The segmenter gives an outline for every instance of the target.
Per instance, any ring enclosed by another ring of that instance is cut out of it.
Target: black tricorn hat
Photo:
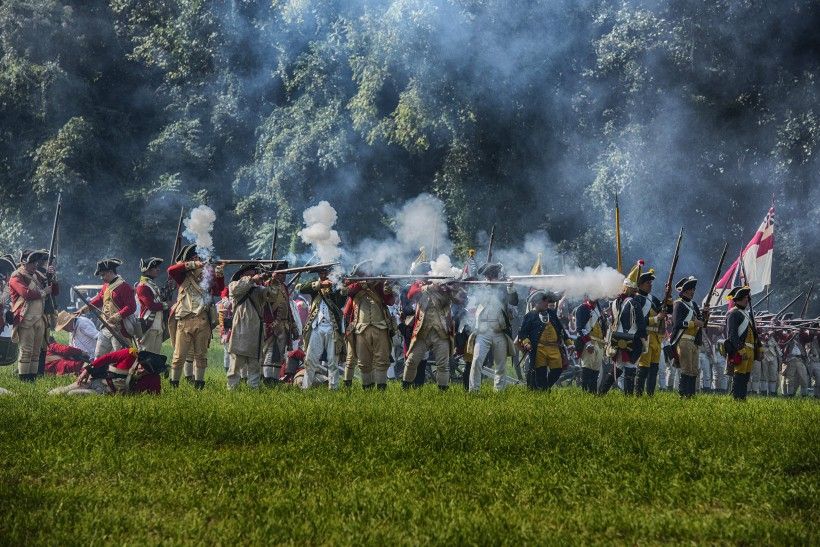
[[[21,252],[20,261],[21,264],[24,264],[36,262],[43,260],[47,260],[48,256],[48,251],[36,250],[32,250],[26,249]]]
[[[9,254],[5,254],[7,255],[0,256],[0,274],[7,277],[16,270],[16,265],[13,256]]]
[[[113,258],[106,258],[97,262],[96,270],[94,275],[99,276],[105,271],[111,271],[116,273],[118,267],[122,265],[123,261],[121,259]]]
[[[676,290],[679,292],[684,292],[689,289],[695,287],[697,283],[697,280],[693,275],[680,279],[676,285]]]
[[[196,253],[196,244],[190,244],[182,247],[176,258],[176,262],[185,262],[190,260]]]
[[[147,259],[140,259],[140,272],[144,273],[153,268],[159,267],[164,261],[162,258],[152,257]]]
[[[738,286],[731,289],[726,298],[728,300],[734,300],[741,299],[745,297],[750,295],[751,291],[750,287],[746,286]]]
[[[482,275],[489,278],[489,277],[496,278],[500,277],[503,267],[503,265],[499,263],[486,263],[477,270],[478,275]]]
[[[640,275],[638,279],[638,285],[642,284],[648,281],[652,281],[656,279],[654,269],[650,269]]]
[[[240,265],[239,269],[232,275],[231,280],[233,282],[238,281],[246,273],[251,271],[257,273],[259,269],[257,263],[247,263]]]
[[[139,362],[148,373],[155,374],[162,374],[167,368],[167,357],[164,355],[154,353],[147,351],[139,351],[137,357]]]

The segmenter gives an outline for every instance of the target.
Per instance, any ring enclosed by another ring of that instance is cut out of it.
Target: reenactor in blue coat
[[[534,309],[526,314],[516,340],[519,348],[529,354],[529,364],[527,372],[527,378],[528,388],[539,390],[549,390],[558,380],[567,362],[565,341],[568,337],[554,309],[550,309],[550,304],[557,303],[558,299],[557,295],[537,290],[530,298]]]
[[[680,280],[675,286],[680,296],[673,304],[673,321],[670,347],[674,348],[677,364],[680,369],[679,392],[682,397],[691,397],[695,395],[697,378],[699,371],[699,348],[702,344],[704,322],[702,313],[697,303],[693,299],[697,280],[693,275]]]

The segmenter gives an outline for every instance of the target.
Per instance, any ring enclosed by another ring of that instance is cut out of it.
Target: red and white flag
[[[740,257],[732,263],[717,284],[707,303],[712,307],[721,305],[726,294],[742,280],[751,290],[751,294],[757,294],[763,292],[771,283],[771,273],[773,258],[774,232],[774,206],[769,211],[753,237],[743,250]],[[744,273],[739,271],[738,264],[742,257]]]

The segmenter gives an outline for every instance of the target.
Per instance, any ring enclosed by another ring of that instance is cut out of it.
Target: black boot
[[[405,390],[409,390],[412,385],[412,382],[404,381],[402,381],[402,389]]]
[[[20,381],[27,383],[34,383],[37,375],[35,374],[25,374],[19,376]]]
[[[278,382],[276,378],[263,378],[263,382],[265,386],[270,387],[274,387],[277,383]]]
[[[362,386],[363,390],[371,390],[374,388],[375,384],[371,383],[370,384],[364,385]]]
[[[447,391],[449,388],[449,386],[445,386],[439,385],[438,387],[440,391]]]
[[[387,389],[387,384],[379,384],[376,386],[378,391],[386,391]]]
[[[635,395],[639,397],[643,395],[644,391],[649,370],[649,368],[645,367],[639,367],[637,373],[636,377],[635,390]]]
[[[205,381],[203,380],[196,380],[198,381],[194,381],[194,388],[197,390],[204,390],[205,386]]]
[[[171,387],[175,389],[177,389],[179,386],[179,381],[170,380],[169,382]]]
[[[352,388],[352,380],[344,380],[343,383],[344,387],[349,389]]]

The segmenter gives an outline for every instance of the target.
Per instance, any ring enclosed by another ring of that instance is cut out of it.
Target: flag
[[[771,283],[771,274],[774,238],[774,206],[769,211],[753,237],[744,248],[737,259],[732,263],[716,285],[715,289],[705,303],[713,307],[723,304],[725,295],[741,281],[749,286],[753,295],[763,292]],[[738,266],[742,259],[745,277]]]

